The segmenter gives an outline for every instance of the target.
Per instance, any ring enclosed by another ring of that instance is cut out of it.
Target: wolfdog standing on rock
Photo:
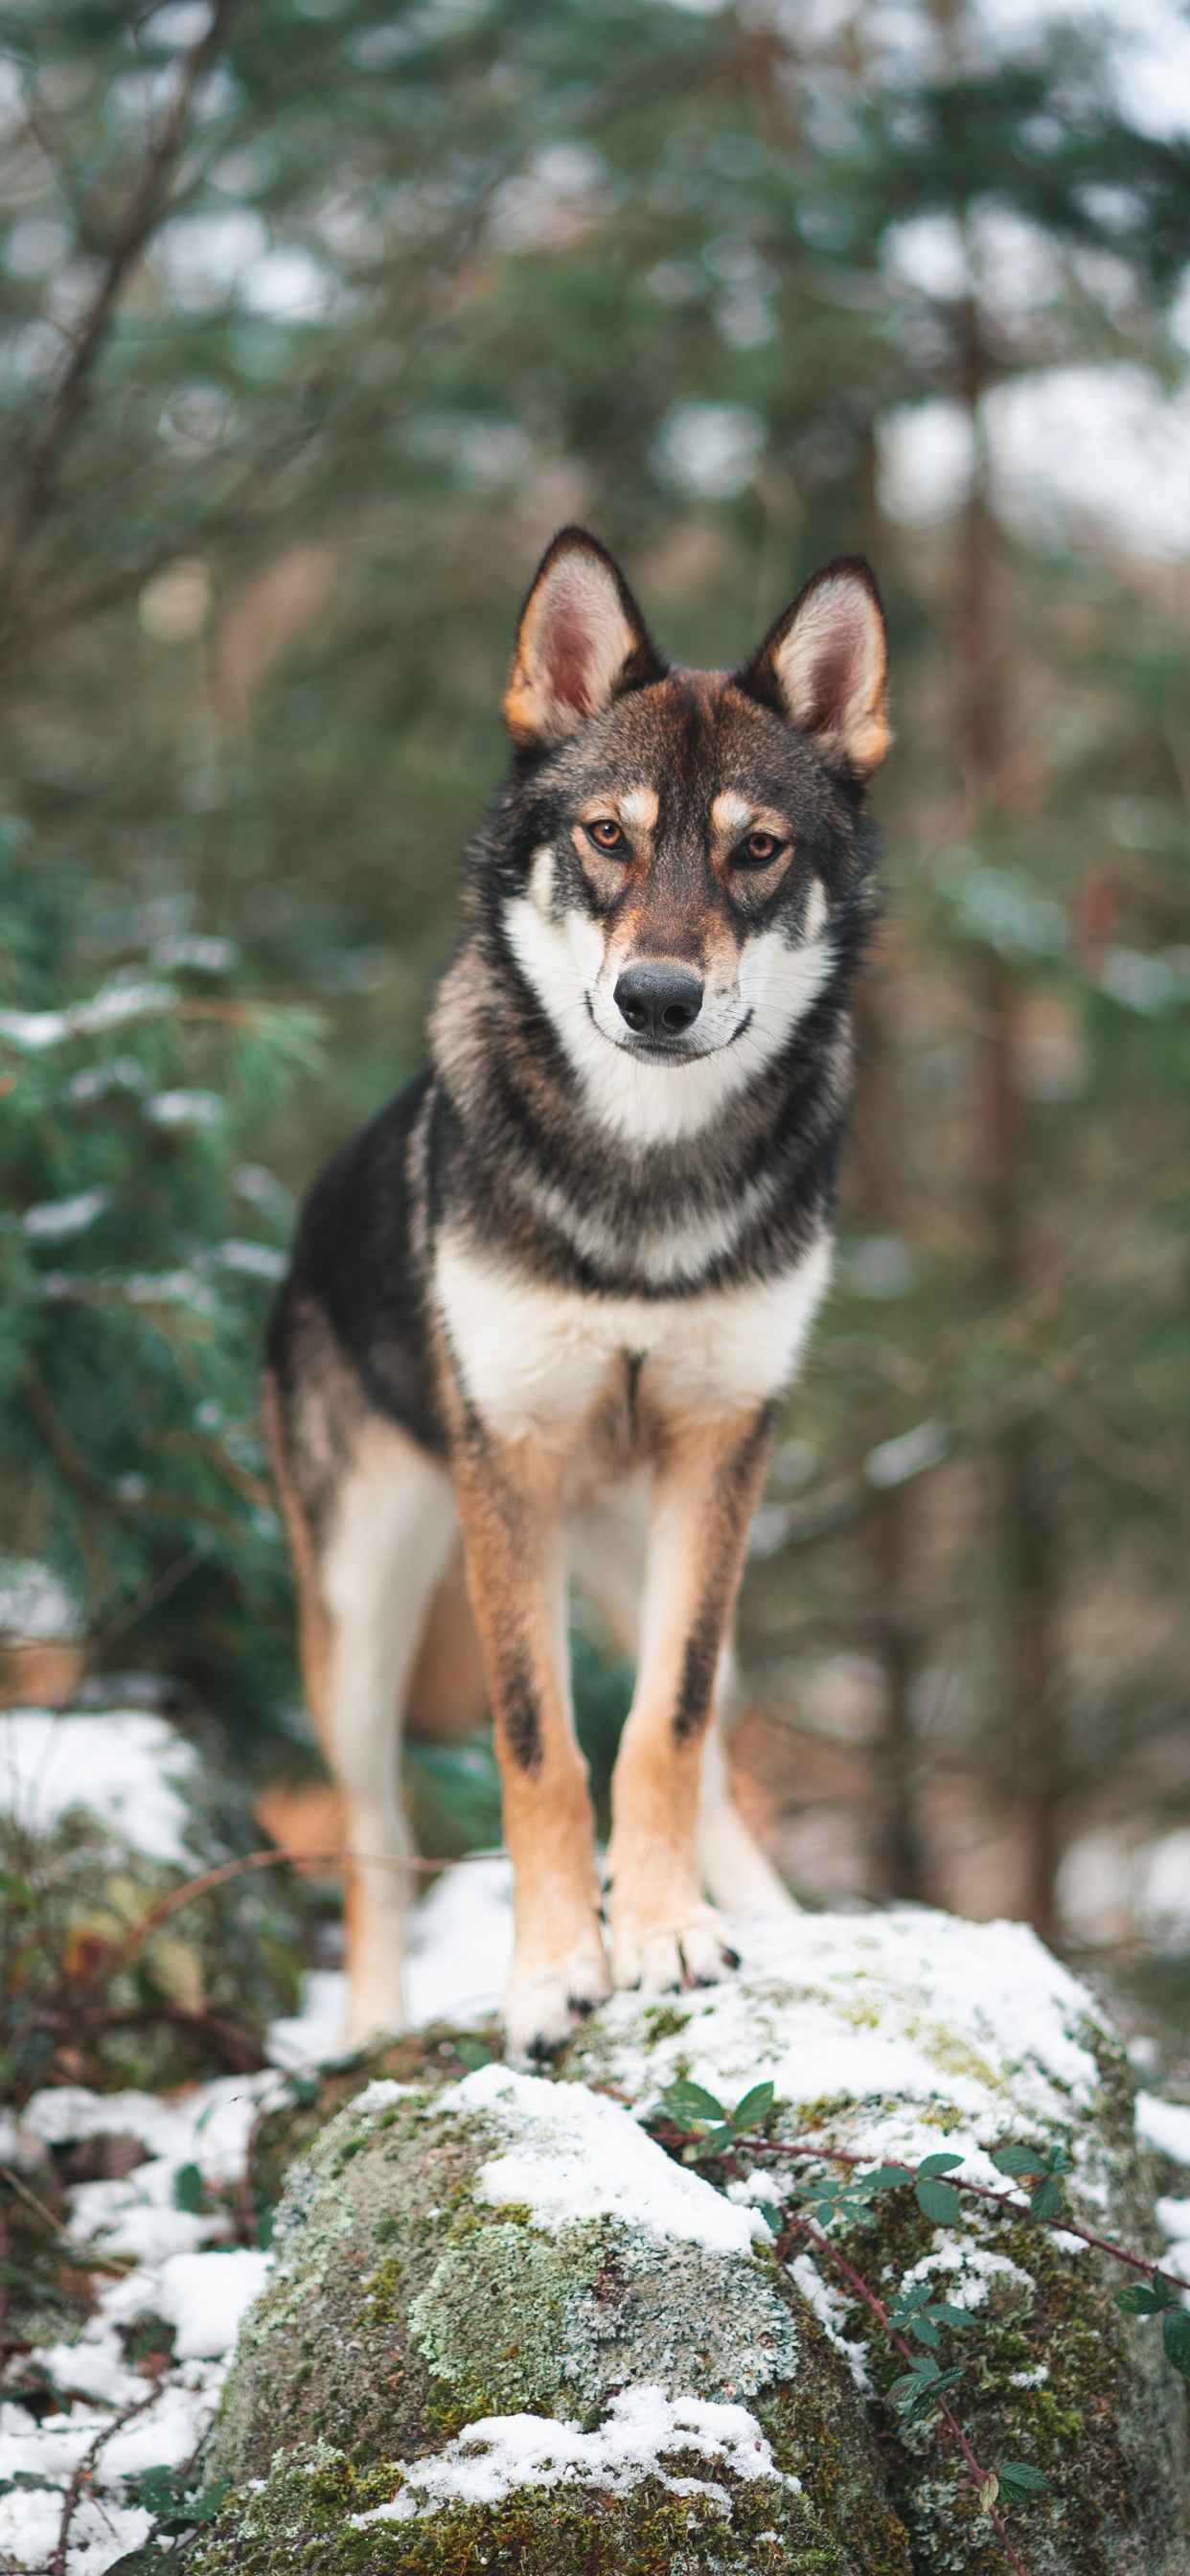
[[[515,1885],[515,1954],[503,2009],[513,2055],[547,2055],[611,1985],[665,1989],[716,1980],[734,1963],[714,1907],[771,1911],[790,1902],[728,1796],[716,1724],[727,1684],[734,1599],[775,1418],[829,1277],[833,1189],[850,1087],[849,995],[871,913],[874,846],[863,793],[888,744],[885,629],[873,575],[861,558],[833,561],[809,582],[745,667],[729,675],[667,666],[614,562],[592,535],[570,527],[549,546],[525,604],[504,706],[514,760],[470,857],[463,939],[431,1015],[431,1066],[334,1157],[312,1188],[270,1337],[265,1402],[298,1583],[308,1703],[346,1804],[351,2037],[401,2026],[406,1873],[389,1864],[408,1851],[396,1767],[403,1716],[433,1732],[492,1710]],[[567,1652],[568,1566],[639,1664],[615,1773],[604,1935],[586,1773],[572,1727]]]

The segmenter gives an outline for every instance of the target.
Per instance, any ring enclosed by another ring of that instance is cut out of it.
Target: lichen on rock
[[[293,2172],[279,2213],[273,2278],[245,2324],[207,2469],[231,2485],[222,2517],[189,2559],[193,2576],[267,2576],[294,2563],[333,2576],[349,2569],[576,2571],[816,2569],[826,2576],[989,2576],[1006,2561],[976,2492],[935,2424],[909,2420],[889,2399],[903,2366],[840,2267],[804,2234],[776,2238],[778,2207],[826,2149],[886,2163],[948,2148],[1003,2201],[971,2198],[939,2225],[906,2188],[884,2194],[866,2231],[844,2218],[832,2240],[886,2302],[925,2282],[972,2322],[969,2334],[947,2324],[944,2360],[962,2368],[954,2399],[980,2459],[1033,2462],[1051,2481],[1020,2537],[1033,2576],[1187,2576],[1184,2401],[1156,2343],[1117,2311],[1103,2261],[1073,2237],[1037,2225],[988,2152],[1008,2137],[1065,2144],[1074,2212],[1137,2243],[1150,2223],[1131,2140],[1122,2056],[1090,1998],[1019,1926],[969,1926],[910,1912],[736,1928],[745,1964],[725,1986],[661,2003],[620,1995],[590,2019],[551,2079],[488,2065],[457,2083],[371,2084],[334,2117]],[[777,2091],[763,2147],[698,2171],[672,2159],[640,2123],[668,2085],[684,2076],[731,2103],[764,2079]]]

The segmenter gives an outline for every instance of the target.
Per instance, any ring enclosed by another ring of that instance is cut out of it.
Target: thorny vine
[[[963,2365],[942,2369],[936,2358],[940,2324],[961,2332],[974,2322],[968,2312],[919,2285],[887,2304],[829,2233],[835,2220],[870,2229],[872,2199],[887,2193],[911,2189],[924,2216],[939,2225],[958,2217],[963,2193],[1010,2215],[1071,2235],[1144,2278],[1116,2295],[1117,2306],[1136,2317],[1161,2318],[1166,2357],[1179,2373],[1190,2380],[1190,2315],[1180,2301],[1190,2284],[1168,2268],[1082,2226],[1067,2207],[1063,2179],[1073,2168],[1061,2145],[1027,2147],[1015,2141],[993,2151],[992,2162],[1017,2187],[1007,2192],[961,2175],[961,2155],[934,2153],[921,2162],[872,2165],[855,2152],[831,2147],[821,2139],[793,2144],[769,2133],[775,2090],[769,2082],[753,2087],[732,2112],[701,2086],[682,2078],[668,2089],[649,2125],[659,2144],[685,2164],[715,2165],[725,2177],[744,2179],[757,2162],[808,2165],[810,2177],[775,2196],[781,2222],[776,2241],[777,2260],[786,2265],[799,2240],[806,2243],[839,2274],[907,2368],[887,2394],[907,2422],[935,2423],[958,2456],[965,2476],[1015,2576],[1029,2576],[999,2510],[1049,2490],[1046,2475],[1028,2462],[981,2463],[946,2394],[964,2378]],[[822,2169],[838,2167],[843,2178]]]

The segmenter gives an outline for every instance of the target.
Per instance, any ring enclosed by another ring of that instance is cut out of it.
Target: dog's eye
[[[736,854],[737,861],[758,866],[765,865],[775,857],[783,846],[777,835],[763,830],[758,830],[748,835]]]
[[[611,818],[600,818],[587,823],[586,828],[589,837],[601,851],[614,851],[621,847],[624,841],[624,834],[621,826]]]

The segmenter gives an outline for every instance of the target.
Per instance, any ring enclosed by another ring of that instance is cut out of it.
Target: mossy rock
[[[1089,1999],[1020,1927],[975,1927],[917,1914],[739,1928],[745,1966],[724,1988],[660,2003],[620,1996],[591,2019],[550,2081],[491,2065],[457,2083],[375,2081],[337,2112],[293,2171],[278,2215],[276,2270],[244,2327],[205,2471],[232,2488],[221,2518],[187,2559],[195,2576],[273,2576],[295,2564],[324,2576],[352,2569],[571,2571],[823,2571],[823,2576],[989,2576],[1007,2563],[990,2520],[936,2425],[907,2426],[889,2391],[904,2370],[836,2263],[764,2223],[815,2144],[886,2162],[950,2147],[973,2177],[1005,2189],[986,2151],[1009,2137],[1066,2145],[1073,2215],[1132,2244],[1152,2241],[1121,2055]],[[943,2327],[942,2364],[963,2370],[952,2400],[981,2462],[1023,2461],[1045,2472],[1050,2489],[1008,2520],[1029,2576],[1188,2576],[1185,2403],[1155,2334],[1114,2306],[1118,2274],[1073,2239],[970,2196],[938,2225],[903,2185],[874,2203],[874,2228],[843,2227],[837,2248],[886,2299],[926,2279],[972,2316],[969,2332]],[[766,2142],[698,2170],[673,2162],[632,2116],[683,2075],[732,2103],[766,2077],[778,2093]]]

